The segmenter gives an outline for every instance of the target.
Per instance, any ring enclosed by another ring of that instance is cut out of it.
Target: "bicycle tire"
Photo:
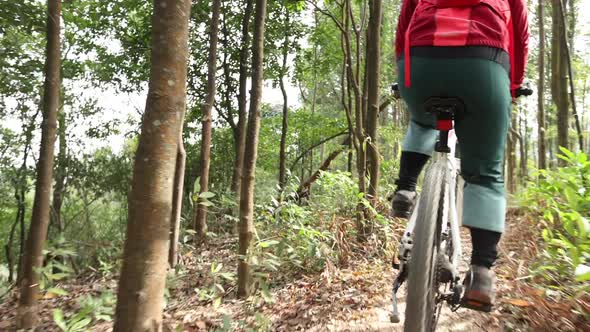
[[[439,211],[445,190],[445,164],[437,162],[431,166],[427,172],[420,198],[420,202],[414,231],[413,244],[409,266],[404,327],[404,332],[418,332],[433,331],[436,323],[434,316],[436,308],[434,287],[436,266],[436,252],[439,239],[436,234],[440,222]]]

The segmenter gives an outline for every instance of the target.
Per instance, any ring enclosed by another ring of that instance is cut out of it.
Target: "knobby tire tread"
[[[435,235],[436,229],[442,190],[444,190],[444,164],[437,162],[431,166],[426,175],[421,195],[414,233],[407,287],[407,295],[404,328],[404,332],[423,332],[433,329],[429,325],[435,311],[434,298],[430,299],[432,287],[431,280],[434,276],[433,268]]]

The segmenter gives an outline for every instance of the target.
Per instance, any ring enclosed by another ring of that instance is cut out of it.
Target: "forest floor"
[[[208,272],[200,262],[215,259],[227,262],[226,267],[234,267],[230,260],[234,240],[225,238],[210,244],[210,250],[203,251],[198,259],[189,254],[182,258],[187,268],[171,287],[164,317],[166,331],[237,330],[310,331],[403,331],[403,323],[393,324],[388,320],[391,307],[392,281],[395,275],[388,258],[368,257],[357,248],[344,269],[329,264],[321,274],[283,277],[281,282],[271,289],[271,302],[258,297],[245,301],[233,299],[231,295],[226,296],[220,305],[214,306],[212,301],[200,300],[195,291],[207,277]],[[537,253],[535,224],[514,212],[510,214],[506,235],[501,244],[501,258],[496,269],[498,277],[498,297],[496,309],[490,315],[463,309],[453,313],[445,307],[437,331],[590,331],[590,323],[581,321],[579,316],[574,315],[572,304],[553,297],[551,291],[536,286],[530,280],[528,265]],[[115,294],[116,278],[90,275],[58,286],[69,293],[65,296],[46,296],[41,301],[42,324],[39,331],[59,331],[52,317],[53,310],[60,307],[67,316],[79,310],[79,299],[87,295],[98,296],[107,292]],[[12,295],[0,305],[0,331],[13,331],[16,302],[16,293]],[[89,331],[112,331],[112,323],[104,321],[97,323],[93,321]],[[464,263],[461,268],[464,272],[467,268],[470,249],[464,232]],[[400,312],[404,312],[403,287],[400,293]],[[233,294],[232,288],[227,288],[225,292]],[[588,303],[582,303],[586,309],[590,310]]]

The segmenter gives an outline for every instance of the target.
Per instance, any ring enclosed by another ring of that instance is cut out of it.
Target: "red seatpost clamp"
[[[437,119],[436,128],[437,130],[448,131],[453,129],[453,123],[451,119],[439,119],[438,121]]]

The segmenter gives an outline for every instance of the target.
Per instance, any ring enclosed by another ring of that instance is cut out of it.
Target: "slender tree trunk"
[[[45,75],[43,102],[43,117],[40,152],[37,167],[37,181],[30,228],[23,263],[23,276],[20,286],[20,296],[17,314],[17,328],[22,329],[30,329],[35,327],[37,323],[37,302],[39,290],[39,270],[43,266],[43,251],[50,215],[50,199],[53,177],[54,151],[54,145],[56,137],[57,117],[60,93],[60,69],[61,65],[60,44],[61,0],[48,0],[47,37]]]
[[[243,298],[249,296],[251,292],[251,272],[249,258],[249,253],[254,232],[254,225],[253,218],[255,175],[256,164],[258,148],[258,140],[260,125],[260,105],[262,93],[263,68],[264,50],[264,40],[266,13],[266,0],[256,0],[255,18],[254,37],[252,49],[252,86],[250,98],[250,103],[242,177],[240,200],[239,245],[238,286],[238,296]]]
[[[290,26],[289,17],[289,10],[285,7],[286,16],[284,30],[285,28],[285,39],[283,45],[281,75],[279,83],[283,98],[282,123],[281,137],[280,142],[279,165],[279,191],[282,192],[286,184],[286,144],[288,128],[288,97],[284,81],[284,77],[288,74],[288,67],[287,63],[289,51],[289,30]],[[315,91],[314,93],[314,99],[315,97]]]
[[[537,116],[538,126],[538,165],[539,169],[547,169],[546,156],[547,153],[546,148],[546,140],[545,135],[546,131],[544,107],[545,99],[545,39],[544,16],[544,0],[539,0],[538,5],[537,12],[539,28],[539,50],[538,71],[539,73],[537,95],[538,101],[538,112]]]
[[[560,11],[561,5],[561,0],[552,0],[553,5],[552,36],[552,99],[556,106],[557,116],[557,144],[562,147],[569,148],[568,139],[569,121],[568,102],[567,79],[567,60],[565,52],[567,47],[564,43],[565,39],[565,28],[563,18]],[[559,165],[564,165],[565,161],[559,160]]]
[[[246,141],[246,132],[248,112],[247,107],[247,85],[249,68],[250,40],[250,25],[253,8],[253,0],[245,0],[245,8],[242,23],[242,35],[240,55],[239,76],[238,109],[238,123],[237,128],[238,132],[236,146],[236,155],[232,180],[232,190],[237,196],[241,192],[240,188]]]
[[[57,157],[57,161],[55,187],[53,192],[52,209],[52,221],[54,226],[56,227],[59,234],[63,232],[64,227],[61,212],[65,190],[67,171],[67,142],[66,133],[67,129],[66,124],[65,113],[63,110],[58,113],[58,128],[59,150]]]
[[[14,195],[17,207],[17,211],[15,216],[14,227],[19,226],[19,247],[17,263],[17,275],[16,282],[20,281],[22,277],[22,271],[25,243],[25,222],[26,202],[25,198],[29,187],[27,181],[27,163],[30,151],[31,151],[31,143],[33,135],[33,131],[39,111],[38,110],[25,130],[25,143],[23,153],[22,162],[17,172],[17,177],[15,180],[15,191]],[[15,281],[14,276],[14,260],[12,252],[15,228],[11,228],[8,242],[5,247],[7,256],[9,273],[9,281],[11,282]]]
[[[200,193],[208,192],[209,186],[210,153],[211,149],[212,131],[212,109],[215,101],[216,87],[217,57],[217,48],[221,0],[214,0],[210,28],[210,42],[208,66],[207,95],[202,110],[202,138],[201,142],[200,175]],[[206,237],[207,227],[206,218],[207,220],[207,207],[202,203],[200,198],[195,205],[195,229],[198,242],[204,241]]]
[[[526,141],[526,133],[527,129],[523,118],[526,118],[526,116],[521,117],[519,114],[518,123],[518,138],[520,155],[519,160],[520,172],[519,183],[524,184],[526,180],[527,176],[527,164]]]
[[[313,47],[313,69],[312,67],[313,75],[313,90],[311,106],[311,114],[315,113],[315,110],[317,101],[317,97],[318,81],[317,76],[318,54],[318,45],[316,41]],[[319,25],[318,16],[317,10],[314,10],[314,28],[317,29]]]
[[[516,192],[516,173],[517,168],[516,163],[516,144],[517,138],[515,133],[516,121],[515,115],[512,112],[511,119],[511,129],[508,137],[507,156],[507,174],[508,190],[511,194]]]
[[[23,280],[22,279],[25,271],[24,266],[24,262],[26,251],[26,227],[25,223],[26,213],[26,203],[25,198],[28,191],[26,187],[22,187],[20,197],[22,202],[19,206],[20,219],[19,220],[19,256],[17,272],[17,281]]]
[[[17,208],[17,213],[14,222],[11,227],[9,233],[8,241],[5,245],[5,252],[8,271],[8,282],[12,284],[15,280],[14,273],[14,257],[13,252],[14,234],[19,221],[20,215],[20,209]],[[18,187],[15,191],[15,196],[17,200],[19,200]]]
[[[186,152],[184,147],[182,131],[180,132],[179,138],[174,180],[174,188],[171,218],[169,258],[168,258],[170,267],[173,268],[178,264],[178,244],[179,240],[182,211],[184,183],[186,164]],[[181,123],[181,128],[183,128],[183,123]]]
[[[528,179],[528,162],[530,146],[528,136],[529,138],[529,131],[528,120],[526,114],[526,110],[523,110],[524,116],[521,117],[520,127],[521,161],[520,159],[521,171],[521,176],[520,183],[524,185]]]
[[[114,332],[142,331],[162,331],[162,320],[164,293],[170,243],[170,234],[174,186],[174,179],[179,142],[186,105],[186,90],[188,47],[188,23],[190,15],[191,2],[187,0],[155,0],[152,21],[152,37],[150,82],[142,128],[135,160],[134,172],[131,191],[129,195],[129,213],[122,271],[120,275]]]
[[[367,149],[369,162],[369,180],[368,197],[374,208],[378,201],[378,192],[379,170],[380,156],[378,148],[378,120],[380,109],[380,68],[381,52],[380,48],[381,44],[381,38],[382,0],[369,0],[369,6],[370,14],[368,35],[370,36],[367,46],[367,62],[368,66],[367,76],[368,96],[367,133],[370,140],[367,145]]]
[[[566,37],[567,33],[566,26],[565,5],[562,5],[561,0],[559,3],[560,5],[559,10],[562,17],[563,24],[561,26],[563,30],[564,30],[562,34],[563,38],[563,48],[565,59],[567,64],[567,68],[569,81],[570,93],[572,112],[575,122],[576,129],[578,138],[578,142],[580,151],[583,151],[583,135],[582,131],[579,117],[577,111],[577,106],[575,98],[575,91],[574,78],[572,69],[571,52],[573,53],[573,41],[574,31],[571,31],[571,50],[568,46],[568,41]],[[570,26],[572,30],[575,30],[575,23],[571,23]],[[571,6],[573,11],[574,5],[574,0],[570,0]],[[575,18],[573,17],[571,21],[573,22]],[[567,87],[563,88],[567,91]]]

